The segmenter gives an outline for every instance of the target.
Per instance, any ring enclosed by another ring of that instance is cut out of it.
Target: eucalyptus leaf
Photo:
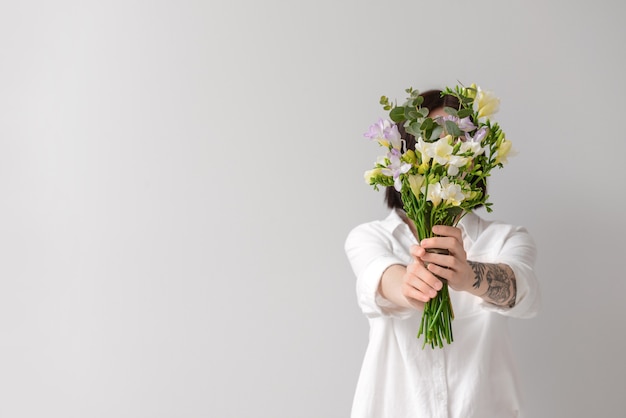
[[[464,118],[471,115],[472,113],[472,109],[467,108],[463,108],[457,112],[457,116],[460,118]]]
[[[425,118],[420,126],[421,131],[422,130],[428,130],[432,129],[433,125],[433,120],[430,118]]]
[[[456,109],[452,108],[453,107],[444,106],[444,109],[445,113],[446,113],[453,116],[457,116],[458,113]]]
[[[389,115],[392,120],[393,121],[397,123],[402,122],[406,119],[404,114],[405,110],[405,108],[401,106],[397,106],[390,111]]]
[[[421,132],[419,128],[419,124],[418,122],[414,122],[409,125],[405,127],[405,131],[410,134],[414,135],[415,137],[419,137],[421,134]]]
[[[409,107],[405,108],[405,115],[408,120],[413,120],[417,119],[420,115],[418,112],[415,108],[407,108]]]
[[[443,130],[443,127],[441,126],[436,126],[430,134],[431,135],[427,135],[429,141],[433,141],[439,138],[440,137]]]
[[[451,121],[445,121],[445,126],[446,132],[456,137],[460,136],[462,133],[457,124]]]

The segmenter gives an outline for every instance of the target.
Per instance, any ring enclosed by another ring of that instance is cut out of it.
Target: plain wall
[[[624,242],[624,105],[626,72],[624,6],[620,1],[328,1],[177,1],[1,1],[0,15],[0,417],[300,417],[347,417],[367,340],[368,324],[356,305],[354,277],[343,252],[344,238],[355,225],[385,216],[382,197],[361,179],[381,150],[361,135],[377,118],[385,115],[377,100],[382,94],[401,101],[409,85],[419,89],[474,82],[496,93],[502,101],[497,118],[518,153],[503,170],[494,173],[489,186],[495,211],[488,217],[527,226],[540,248],[537,269],[543,292],[543,310],[537,318],[510,322],[530,417],[616,417],[623,413],[626,369]]]

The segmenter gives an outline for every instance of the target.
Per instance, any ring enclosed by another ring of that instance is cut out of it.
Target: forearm
[[[470,292],[480,297],[490,303],[498,306],[511,308],[515,305],[517,289],[515,275],[512,269],[506,264],[495,264],[475,262],[467,260],[475,275],[473,286]]]

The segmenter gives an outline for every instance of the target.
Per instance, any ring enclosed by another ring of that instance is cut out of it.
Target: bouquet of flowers
[[[365,181],[377,191],[379,186],[393,187],[401,194],[404,210],[415,226],[419,240],[434,236],[431,227],[436,224],[455,226],[463,216],[477,206],[483,205],[488,212],[492,211],[485,188],[486,180],[492,169],[502,167],[511,151],[511,142],[507,140],[499,125],[488,118],[499,109],[499,98],[473,84],[469,87],[458,85],[453,88],[446,87],[441,94],[456,97],[458,107],[444,107],[445,116],[429,117],[429,109],[422,107],[423,99],[418,91],[411,88],[406,89],[407,99],[402,105],[392,104],[386,96],[381,96],[380,103],[389,114],[389,119],[379,119],[364,135],[386,149],[386,154],[378,158],[374,168],[365,173]],[[444,284],[437,296],[425,304],[417,337],[424,335],[424,345],[443,347],[443,340],[449,344],[453,341],[452,328],[453,312],[447,284],[444,279]],[[405,132],[415,137],[415,149],[407,149],[406,142],[401,136],[398,126],[402,126]]]

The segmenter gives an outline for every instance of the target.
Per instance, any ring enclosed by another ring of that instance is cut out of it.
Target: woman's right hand
[[[433,273],[428,270],[421,259],[413,256],[413,262],[407,266],[402,281],[402,293],[412,306],[411,301],[418,301],[422,304],[427,302],[436,296],[437,292],[442,289],[443,283]]]

